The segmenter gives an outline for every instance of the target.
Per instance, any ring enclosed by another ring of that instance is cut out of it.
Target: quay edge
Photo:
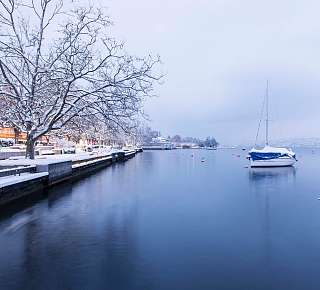
[[[61,160],[51,161],[39,160],[29,161],[33,164],[26,164],[26,160],[21,160],[21,165],[17,159],[14,163],[22,169],[17,169],[14,176],[7,181],[0,183],[0,207],[27,196],[68,180],[75,180],[83,178],[99,170],[118,162],[124,162],[133,157],[141,150],[132,150],[130,151],[122,151],[109,154],[92,157],[85,159],[73,161],[69,160]],[[6,167],[7,169],[0,170],[2,173],[2,177],[6,170],[12,174],[13,167],[8,160],[6,163],[4,159],[3,161],[0,161],[0,168]],[[22,172],[27,172],[26,167],[30,168],[29,172],[32,174],[18,176]]]

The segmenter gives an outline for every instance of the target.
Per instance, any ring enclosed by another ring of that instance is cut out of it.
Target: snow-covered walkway
[[[38,165],[58,162],[61,161],[70,161],[74,162],[85,161],[88,159],[99,158],[104,158],[109,156],[113,153],[121,152],[119,150],[108,150],[110,151],[92,152],[87,152],[72,154],[47,155],[36,156],[34,160],[27,159],[24,157],[13,157],[9,159],[4,160],[0,160],[0,167],[17,166]]]

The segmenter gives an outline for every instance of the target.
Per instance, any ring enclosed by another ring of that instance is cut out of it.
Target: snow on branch
[[[144,100],[153,94],[154,85],[163,77],[158,71],[159,57],[148,56],[144,58],[132,56],[125,51],[124,46],[109,35],[112,22],[103,11],[92,6],[86,7],[75,7],[68,9],[64,6],[67,1],[57,0],[0,0],[0,100],[1,104],[0,113],[0,124],[11,124],[20,130],[27,131],[30,143],[53,130],[60,130],[67,126],[74,121],[87,123],[88,119],[94,119],[101,124],[105,124],[106,128],[121,128],[127,130],[136,118],[142,111]]]

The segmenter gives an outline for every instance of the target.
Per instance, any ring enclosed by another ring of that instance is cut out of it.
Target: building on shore
[[[151,139],[153,140],[152,141],[146,144],[142,144],[144,145],[142,146],[144,150],[170,150],[175,148],[174,144],[167,139],[163,137],[156,137]]]
[[[0,129],[0,146],[10,146],[16,144],[25,144],[27,140],[27,133],[21,131],[16,128],[10,127],[3,127],[1,128]],[[40,137],[39,142],[44,143],[49,143],[49,137],[47,136],[44,136]]]

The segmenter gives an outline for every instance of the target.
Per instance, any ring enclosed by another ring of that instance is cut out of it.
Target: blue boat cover
[[[286,157],[284,156],[291,157],[295,157],[285,153],[274,153],[254,152],[250,152],[249,155],[250,157],[253,161],[258,160],[267,160],[276,159],[280,157]]]

